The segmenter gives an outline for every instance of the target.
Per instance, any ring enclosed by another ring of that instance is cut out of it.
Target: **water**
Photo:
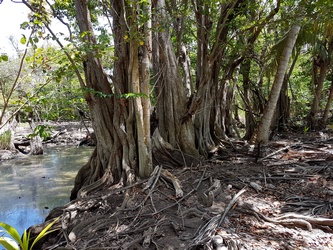
[[[78,171],[88,160],[92,152],[93,148],[89,147],[67,147],[48,148],[44,150],[44,155],[36,156],[30,156],[18,159],[5,161],[0,161],[0,221],[7,223],[16,228],[21,235],[25,229],[33,225],[43,222],[47,214],[55,207],[63,205],[69,201],[70,192],[73,186],[75,177]]]

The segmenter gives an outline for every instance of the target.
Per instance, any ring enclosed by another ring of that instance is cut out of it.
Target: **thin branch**
[[[28,40],[26,46],[25,50],[20,62],[19,67],[18,74],[17,72],[16,78],[8,95],[6,100],[4,100],[4,104],[0,118],[0,124],[2,124],[2,120],[5,114],[5,112],[8,106],[9,102],[10,99],[13,94],[15,88],[17,87],[18,81],[22,71],[24,60],[26,56],[28,51],[28,47],[30,43],[30,37],[31,39],[33,32],[34,34],[35,29],[33,28],[30,35]],[[0,127],[2,128],[4,125]]]

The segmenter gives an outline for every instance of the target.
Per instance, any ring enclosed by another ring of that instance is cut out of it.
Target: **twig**
[[[257,160],[257,162],[259,162],[271,157],[279,153],[280,152],[285,150],[288,149],[293,146],[297,145],[299,144],[295,144],[293,145],[289,145],[274,152],[262,158]]]
[[[245,186],[244,188],[241,189],[232,199],[229,203],[227,207],[225,208],[224,212],[219,221],[217,227],[221,226],[221,225],[223,222],[227,214],[232,208],[238,200],[241,194],[242,195],[246,190]]]

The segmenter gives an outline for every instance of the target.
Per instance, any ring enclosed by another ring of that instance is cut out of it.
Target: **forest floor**
[[[308,132],[277,135],[272,141],[258,149],[252,148],[243,141],[228,141],[209,159],[200,166],[189,166],[170,169],[166,166],[158,166],[148,180],[140,180],[131,186],[125,187],[112,186],[102,192],[87,195],[53,210],[46,219],[45,224],[33,227],[32,232],[37,231],[55,218],[61,215],[61,220],[56,222],[55,228],[60,229],[43,239],[35,249],[211,249],[333,249],[333,134]]]

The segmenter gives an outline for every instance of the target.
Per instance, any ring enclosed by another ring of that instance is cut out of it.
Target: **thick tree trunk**
[[[265,108],[263,116],[259,125],[257,133],[252,136],[251,141],[258,143],[264,143],[269,140],[270,128],[277,103],[285,75],[290,57],[300,29],[300,25],[293,25],[288,35],[284,49],[280,58],[277,71],[268,102]]]
[[[172,147],[196,158],[200,156],[195,146],[193,125],[191,120],[183,121],[181,120],[186,111],[186,97],[185,88],[182,82],[176,57],[172,45],[169,32],[163,24],[166,23],[165,3],[164,0],[155,0],[153,6],[155,9],[156,13],[154,21],[154,27],[163,27],[164,29],[153,33],[153,40],[157,42],[153,45],[153,56],[154,74],[156,77],[155,85],[156,107],[156,111],[158,122],[158,127],[159,133],[165,142],[169,143]],[[154,154],[163,153],[161,152],[157,152],[155,147]],[[189,164],[190,162],[185,162],[185,164]]]
[[[136,126],[139,167],[139,173],[140,177],[148,177],[153,170],[151,145],[150,128],[150,101],[149,97],[150,93],[150,66],[152,35],[151,28],[151,4],[150,0],[147,0],[143,7],[143,11],[147,16],[148,21],[145,24],[143,30],[143,37],[142,56],[141,61],[139,58],[139,42],[137,36],[130,40],[130,54],[129,61],[130,63],[128,73],[130,78],[129,81],[129,85],[134,87],[132,91],[136,96],[134,97],[135,117]],[[130,33],[137,34],[140,32],[136,26],[137,18],[136,14],[137,8],[132,8],[130,23]],[[139,62],[142,61],[141,68]]]
[[[80,170],[76,178],[70,199],[74,199],[78,196],[83,196],[109,185],[120,183],[125,185],[133,182],[138,171],[144,176],[148,176],[152,168],[150,152],[150,146],[149,129],[146,125],[149,120],[149,111],[149,106],[143,98],[148,98],[141,90],[147,90],[147,86],[141,86],[138,58],[138,44],[134,42],[125,42],[124,38],[128,31],[128,24],[126,19],[127,11],[135,9],[135,5],[124,6],[122,1],[113,1],[111,10],[113,21],[113,29],[115,49],[114,53],[115,59],[113,71],[112,85],[108,80],[100,60],[97,56],[98,52],[94,47],[96,41],[91,23],[87,2],[83,0],[75,0],[76,17],[86,50],[83,59],[85,78],[85,87],[89,90],[85,96],[90,109],[92,124],[96,137],[97,143],[96,148],[88,163]],[[143,68],[145,74],[148,70]],[[143,78],[147,81],[147,75]],[[139,143],[142,148],[138,149]],[[133,98],[126,98],[133,95]]]

